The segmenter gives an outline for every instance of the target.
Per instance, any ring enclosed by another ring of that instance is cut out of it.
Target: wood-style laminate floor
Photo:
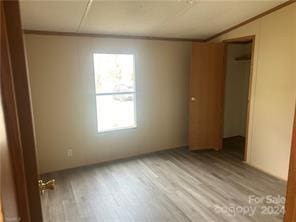
[[[258,221],[263,222],[269,222],[282,221],[283,215],[276,215],[278,208],[274,205],[269,205],[269,212],[259,204],[249,204],[249,195],[260,197],[285,195],[286,183],[267,175],[241,162],[239,158],[227,149],[218,152],[210,151],[189,152],[186,148],[180,148],[114,162],[90,166],[44,175],[43,178],[56,178],[56,191],[46,193],[42,198],[43,213],[45,222],[68,222],[89,221],[126,222],[164,222],[168,221],[193,222],[223,222],[227,221],[240,222]],[[246,210],[250,209],[251,205],[255,211],[254,215],[247,214]]]

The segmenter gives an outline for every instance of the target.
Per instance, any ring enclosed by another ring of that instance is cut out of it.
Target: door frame
[[[1,43],[1,60],[0,64],[1,70],[0,82],[1,86],[0,88],[1,92],[1,107],[3,115],[4,124],[7,141],[7,152],[8,156],[2,156],[2,149],[1,152],[1,158],[4,158],[11,163],[11,172],[1,170],[1,176],[10,177],[12,178],[11,184],[5,183],[4,186],[13,186],[13,188],[9,190],[9,195],[6,200],[2,195],[3,206],[9,204],[15,211],[19,215],[11,215],[9,210],[6,212],[5,208],[3,214],[4,212],[5,219],[10,220],[20,218],[24,221],[29,221],[30,219],[27,188],[26,184],[27,182],[25,174],[25,170],[22,146],[20,138],[17,112],[14,89],[10,54],[8,40],[5,14],[3,1],[0,1],[0,9]],[[15,195],[16,199],[12,200],[13,192]],[[16,210],[16,206],[14,204],[18,205]],[[5,175],[6,173],[11,175]]]
[[[227,69],[227,55],[229,44],[241,44],[252,43],[251,56],[250,73],[249,78],[248,99],[247,111],[246,126],[246,134],[245,139],[244,156],[243,161],[247,161],[248,151],[249,128],[250,122],[250,111],[251,105],[250,107],[251,100],[253,80],[254,57],[255,51],[255,42],[256,36],[254,35],[249,35],[251,36],[246,36],[237,38],[233,38],[224,40],[223,42],[225,45],[225,67],[224,74],[225,72],[224,79],[224,85],[223,83],[224,89],[223,105],[222,120],[223,118],[222,125],[222,133],[224,130],[224,118],[225,98],[225,92],[226,86],[225,88],[226,83]],[[222,138],[223,140],[223,135]]]
[[[11,141],[9,148],[12,154],[11,156],[15,171],[14,176],[16,183],[16,191],[19,197],[17,200],[17,204],[21,214],[21,221],[28,222],[43,222],[40,196],[39,192],[37,162],[35,144],[35,136],[31,103],[31,99],[27,66],[23,35],[20,12],[19,1],[15,0],[13,1],[1,1],[1,10],[4,10],[2,15],[5,19],[6,33],[9,59],[11,71],[10,76],[6,78],[11,81],[6,82],[11,85],[11,89],[6,87],[5,94],[13,93],[12,95],[3,102],[4,107],[9,107],[4,110],[5,120],[8,125],[7,129],[8,137],[16,139]],[[15,118],[14,122],[11,121],[13,118]]]

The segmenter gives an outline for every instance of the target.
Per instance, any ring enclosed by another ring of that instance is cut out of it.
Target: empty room
[[[281,0],[215,0],[126,1],[92,0],[12,0],[1,1],[1,63],[0,94],[1,166],[0,222],[104,222],[296,222],[296,116],[295,112],[296,86],[296,2]]]

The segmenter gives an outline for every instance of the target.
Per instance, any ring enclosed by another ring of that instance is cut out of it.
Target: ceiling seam
[[[175,17],[181,17],[183,16],[189,11],[197,5],[198,1],[197,2],[189,3],[188,7],[185,8],[176,14]],[[167,16],[169,17],[166,17],[160,25],[158,25],[157,29],[156,27],[154,33],[159,31],[165,29],[165,27],[171,20],[168,18],[171,16]]]
[[[77,30],[77,32],[80,32],[81,28],[83,24],[84,23],[89,11],[90,11],[91,6],[93,2],[93,0],[88,0],[88,2],[82,16],[79,24]]]
[[[198,41],[203,41],[207,42],[210,41],[215,38],[231,31],[247,24],[263,17],[291,4],[296,3],[296,0],[289,0],[279,5],[264,12],[249,19],[231,27],[221,32],[204,39],[196,39],[192,39]],[[89,15],[93,0],[87,0],[84,5],[84,7],[81,7],[83,11],[79,23],[78,27],[76,27],[77,33],[81,33],[82,34],[81,30],[85,24],[88,15]],[[188,8],[185,9],[187,10],[181,10],[181,13],[176,13],[179,17],[183,16],[190,10],[197,6],[194,3],[193,6]],[[164,25],[167,23],[163,20],[162,25]],[[147,36],[146,37],[150,38],[154,35],[152,33],[152,36]],[[127,37],[131,39],[131,35]],[[140,38],[138,37],[140,36],[135,36],[135,38]],[[140,37],[141,38],[145,37],[145,36],[145,35]],[[164,39],[166,38],[164,37],[159,37]],[[171,37],[170,39],[177,39]],[[178,39],[182,39],[181,37],[177,38]],[[185,38],[187,39],[191,39],[193,38]],[[101,36],[105,34],[100,34]],[[196,3],[200,3],[198,2],[193,2]],[[29,31],[33,31],[31,30],[26,30]],[[123,37],[126,38],[127,36]],[[88,35],[90,35],[89,32]]]

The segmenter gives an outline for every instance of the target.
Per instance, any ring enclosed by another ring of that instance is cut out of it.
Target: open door
[[[190,90],[189,94],[190,98],[189,105],[189,147],[191,150],[210,149],[214,149],[218,150],[222,148],[222,133],[223,111],[224,85],[224,56],[225,52],[223,43],[193,43],[192,50],[191,72],[190,77]]]
[[[292,141],[290,159],[290,163],[288,181],[287,190],[286,205],[285,222],[295,222],[296,220],[296,110],[295,108],[294,123],[294,124],[292,136]]]
[[[22,29],[21,25],[19,4],[18,1],[0,1],[1,49],[1,61],[0,66],[1,70],[0,77],[0,151],[1,159],[0,163],[1,171],[1,201],[0,199],[4,221],[41,222],[42,218],[41,206],[39,192],[37,167],[34,132],[31,108],[30,94],[29,89]]]

